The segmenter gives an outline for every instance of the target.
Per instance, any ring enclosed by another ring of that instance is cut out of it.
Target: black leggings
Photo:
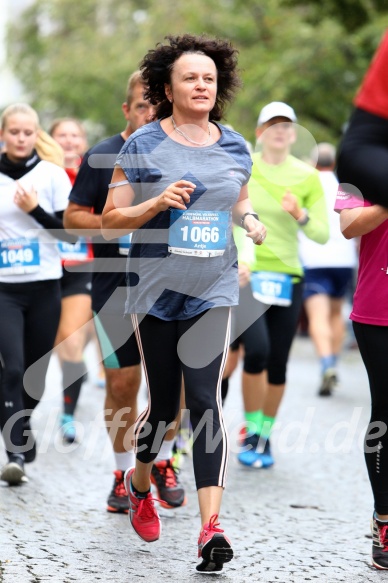
[[[274,305],[270,306],[261,303],[253,297],[250,285],[240,289],[240,302],[234,314],[235,318],[233,327],[234,335],[239,335],[231,346],[233,351],[242,343],[244,347],[244,371],[249,374],[258,374],[267,369],[269,384],[280,385],[286,383],[286,371],[288,358],[293,339],[296,333],[302,302],[303,287],[301,282],[293,284],[292,304],[286,307]]]
[[[0,308],[1,316],[0,339],[0,353],[4,362],[4,369],[0,392],[0,425],[7,453],[17,452],[23,443],[23,421],[29,417],[43,395],[47,370],[59,322],[61,305],[59,280],[50,280],[37,282],[20,283],[0,283]],[[15,415],[14,421],[7,423]]]
[[[152,316],[133,316],[133,324],[135,328],[149,393],[148,406],[138,419],[135,433],[137,460],[147,464],[156,458],[168,424],[173,422],[179,410],[183,374],[186,403],[194,433],[193,456],[194,472],[197,489],[210,486],[225,486],[228,452],[228,442],[222,411],[220,388],[229,342],[230,308],[214,308],[188,320],[165,321]]]
[[[360,109],[356,109],[351,117],[349,124],[340,146],[337,165],[337,175],[340,182],[354,185],[361,192],[362,196],[371,202],[388,207],[388,120],[372,114]]]
[[[370,325],[353,322],[353,327],[362,358],[368,375],[371,397],[371,417],[365,440],[365,458],[375,504],[375,509],[378,514],[388,514],[388,392],[387,388],[388,368],[387,348],[388,344],[388,327]]]

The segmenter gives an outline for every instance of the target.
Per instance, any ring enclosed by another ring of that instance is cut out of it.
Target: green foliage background
[[[122,130],[123,122],[120,106],[124,98],[127,78],[137,67],[145,53],[168,34],[204,33],[230,39],[240,52],[239,64],[244,85],[225,120],[253,143],[256,119],[261,107],[272,100],[285,101],[294,107],[300,124],[307,128],[316,140],[337,142],[352,107],[352,100],[382,35],[388,26],[388,8],[386,0],[198,0],[194,3],[172,0],[36,0],[8,32],[8,60],[30,96],[30,103],[38,110],[45,126],[57,116],[71,115],[94,122],[96,130],[95,140]]]

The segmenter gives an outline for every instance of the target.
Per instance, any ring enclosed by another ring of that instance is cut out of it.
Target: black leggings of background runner
[[[370,325],[353,322],[353,327],[362,358],[368,375],[371,395],[371,414],[370,425],[367,431],[365,445],[365,458],[374,497],[376,513],[383,515],[388,515],[388,392],[388,327]]]
[[[0,352],[5,365],[0,390],[0,425],[8,455],[14,451],[14,446],[23,446],[23,421],[27,419],[40,400],[44,391],[46,374],[58,326],[61,306],[60,301],[60,280],[19,283],[0,283],[0,311],[1,315],[0,338]],[[5,424],[16,414],[26,411],[23,415],[15,416],[15,422],[7,425],[5,432]]]
[[[262,304],[253,297],[250,285],[240,289],[240,302],[234,313],[235,320],[233,327],[236,334],[245,327],[247,322],[252,321],[251,325],[246,327],[231,345],[231,350],[236,350],[241,342],[244,347],[244,371],[249,374],[258,374],[266,370],[268,371],[268,383],[280,386],[286,382],[286,370],[290,349],[297,329],[302,303],[303,282],[293,283],[292,300],[291,305],[286,307],[274,305],[270,306]]]

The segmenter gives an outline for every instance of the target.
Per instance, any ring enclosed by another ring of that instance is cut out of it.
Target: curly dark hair
[[[237,59],[238,51],[226,40],[211,38],[204,35],[197,36],[189,34],[178,36],[169,35],[165,37],[170,44],[157,43],[156,48],[148,51],[140,65],[142,76],[148,88],[145,92],[145,96],[156,108],[156,119],[172,115],[172,105],[167,98],[165,92],[165,84],[171,84],[171,75],[175,61],[186,53],[203,53],[214,61],[217,71],[217,95],[215,104],[209,115],[210,120],[219,121],[224,117],[224,111],[226,107],[232,100],[236,91],[241,85],[237,69]]]

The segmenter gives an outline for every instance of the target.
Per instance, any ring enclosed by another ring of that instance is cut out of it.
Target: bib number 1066
[[[205,227],[201,228],[196,226],[190,228],[187,225],[183,227],[182,226],[181,230],[183,234],[181,239],[185,242],[189,240],[195,243],[199,242],[208,243],[208,242],[217,243],[220,237],[218,227]]]

